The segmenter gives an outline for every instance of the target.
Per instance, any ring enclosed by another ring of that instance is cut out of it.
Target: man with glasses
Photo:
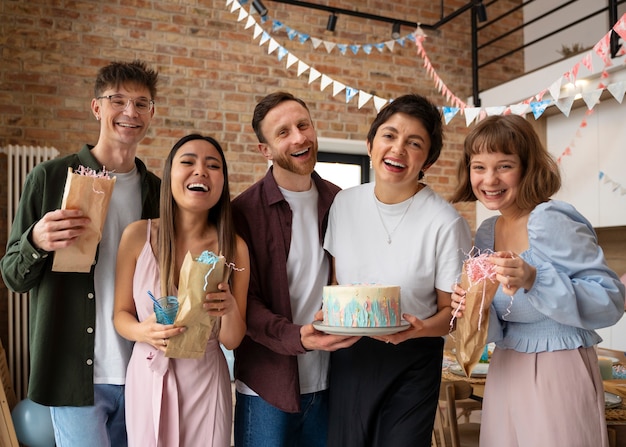
[[[95,95],[91,102],[91,113],[100,123],[100,135],[95,146],[86,144],[80,152],[45,162],[36,166],[26,179],[23,192],[8,241],[6,253],[0,264],[5,284],[16,292],[30,292],[30,372],[28,396],[31,400],[50,407],[57,446],[70,447],[88,445],[93,447],[126,446],[124,402],[124,388],[126,368],[133,345],[118,335],[112,322],[116,257],[120,237],[124,228],[135,220],[158,217],[160,180],[135,156],[138,144],[145,136],[153,116],[158,74],[139,60],[128,63],[113,62],[99,70],[95,84]],[[89,273],[64,273],[52,271],[53,251],[72,245],[85,230],[89,220],[80,210],[60,209],[68,167],[76,171],[81,166],[97,171],[104,170],[117,177],[95,261]]]

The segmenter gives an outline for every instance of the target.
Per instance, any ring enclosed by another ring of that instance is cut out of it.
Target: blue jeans
[[[236,447],[326,447],[328,420],[328,391],[319,392],[301,395],[301,411],[297,413],[288,413],[280,410],[264,401],[261,397],[245,395],[237,392],[236,397],[234,429],[234,442]]]
[[[76,447],[80,446],[99,447],[127,447],[127,441],[125,419],[124,385],[95,384],[94,389],[94,406],[73,407],[67,406],[50,408],[56,443],[56,447]]]

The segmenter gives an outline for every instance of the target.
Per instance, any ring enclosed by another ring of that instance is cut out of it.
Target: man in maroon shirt
[[[259,150],[272,164],[265,177],[232,201],[236,229],[248,244],[251,261],[251,272],[247,312],[247,334],[235,354],[236,401],[235,418],[235,447],[326,446],[327,420],[327,400],[329,352],[352,345],[359,338],[324,334],[314,329],[311,323],[321,307],[322,287],[330,282],[330,259],[322,247],[329,209],[339,187],[322,179],[314,170],[318,147],[316,132],[306,104],[289,93],[277,92],[264,97],[255,108],[252,125],[257,136]]]

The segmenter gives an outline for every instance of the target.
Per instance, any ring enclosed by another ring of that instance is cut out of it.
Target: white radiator
[[[8,290],[8,338],[7,359],[12,380],[18,402],[25,398],[27,393],[29,369],[28,316],[28,293],[20,294]],[[15,213],[16,213],[24,182],[27,175],[37,163],[57,157],[60,153],[57,149],[50,147],[16,146],[10,145],[0,150],[7,155],[7,224],[8,230],[7,237],[10,232]]]

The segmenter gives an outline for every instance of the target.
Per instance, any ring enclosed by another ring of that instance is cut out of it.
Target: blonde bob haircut
[[[516,115],[489,116],[473,128],[465,139],[463,154],[458,166],[458,186],[451,199],[451,203],[476,201],[470,180],[470,163],[473,156],[482,153],[501,153],[511,155],[518,155],[522,166],[522,172],[516,204],[521,210],[532,210],[539,204],[547,201],[561,188],[561,179],[558,166],[550,153],[546,150],[532,126],[523,117]]]

